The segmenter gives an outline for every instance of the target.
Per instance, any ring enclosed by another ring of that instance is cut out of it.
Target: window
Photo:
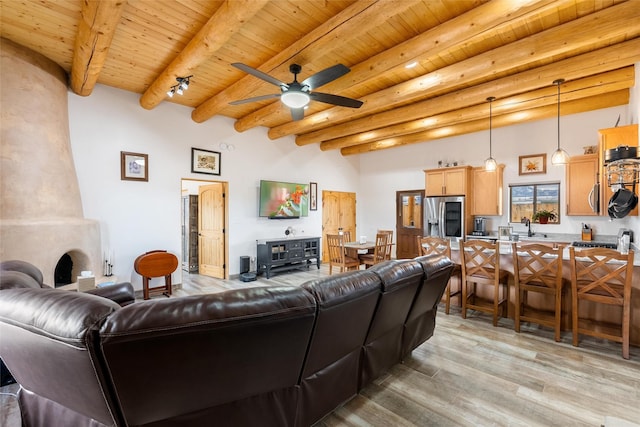
[[[560,223],[559,209],[560,205],[560,182],[555,183],[510,185],[509,199],[510,203],[510,222],[514,222],[518,223],[523,222],[525,218],[532,219],[537,212],[546,211],[550,211],[556,215],[553,219],[550,218],[548,222],[554,224]]]

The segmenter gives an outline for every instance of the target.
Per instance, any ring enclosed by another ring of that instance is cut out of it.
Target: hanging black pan
[[[608,213],[611,218],[622,218],[628,215],[636,206],[638,202],[638,198],[634,191],[627,189],[623,187],[617,190],[610,199],[608,205]]]

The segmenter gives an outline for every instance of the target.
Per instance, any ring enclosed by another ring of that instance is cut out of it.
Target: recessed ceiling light
[[[416,67],[418,64],[418,62],[416,61],[414,61],[409,63],[404,67],[408,69]]]

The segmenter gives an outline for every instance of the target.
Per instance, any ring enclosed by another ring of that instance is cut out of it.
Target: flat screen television
[[[298,218],[302,216],[308,216],[309,201],[309,184],[294,183],[274,181],[260,180],[260,186],[259,209],[259,216],[274,219],[283,219]]]

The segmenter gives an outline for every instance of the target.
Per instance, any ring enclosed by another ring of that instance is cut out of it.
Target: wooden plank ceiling
[[[272,140],[295,134],[297,145],[316,144],[323,150],[341,150],[343,156],[390,148],[488,129],[488,96],[497,97],[492,106],[494,127],[555,116],[557,112],[557,87],[551,83],[561,77],[567,81],[561,86],[561,115],[627,104],[634,81],[634,63],[640,62],[640,8],[637,1],[596,0],[496,0],[492,1],[434,0],[225,0],[1,0],[1,36],[51,58],[69,73],[70,88],[79,95],[90,96],[96,82],[140,94],[141,108],[152,109],[162,102],[172,102],[191,107],[193,121],[203,122],[218,114],[233,118],[238,132],[265,125]],[[230,106],[230,101],[279,92],[279,88],[229,65],[239,61],[287,83],[293,80],[288,67],[293,63],[302,65],[300,80],[340,62],[352,69],[348,74],[321,87],[320,91],[363,100],[362,108],[352,109],[312,101],[302,120],[292,121],[289,110],[277,99]],[[167,97],[166,93],[176,82],[176,77],[193,75],[189,89],[181,96]]]

